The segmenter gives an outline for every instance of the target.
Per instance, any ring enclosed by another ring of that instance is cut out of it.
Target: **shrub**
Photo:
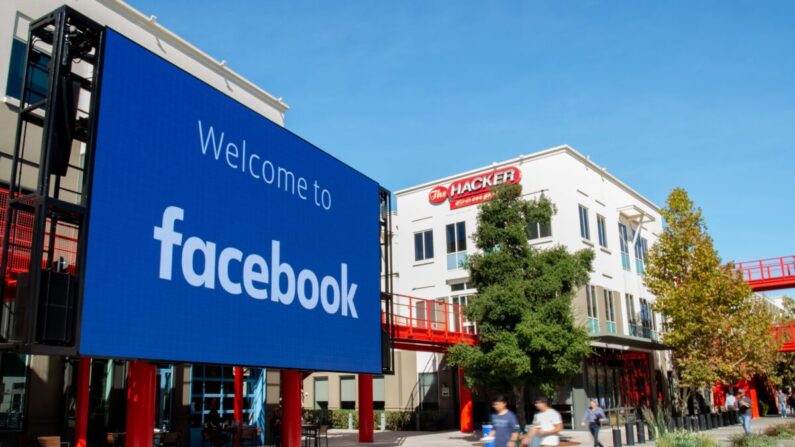
[[[401,431],[408,429],[412,426],[410,425],[412,418],[412,412],[408,411],[386,411],[386,427],[388,430]]]
[[[763,433],[764,435],[779,439],[791,439],[795,438],[795,422],[788,422],[782,424],[772,425],[764,429]]]
[[[769,414],[770,407],[768,403],[767,402],[763,400],[759,400],[758,402],[760,407],[760,411],[762,416],[765,416]]]
[[[667,433],[657,439],[655,443],[656,447],[719,447],[718,442],[707,436],[692,432],[678,431]],[[753,446],[756,447],[763,447],[761,446]]]
[[[653,436],[656,439],[668,433],[668,427],[665,414],[659,408],[656,414],[648,407],[643,407],[641,410],[645,424],[647,425],[650,432]]]
[[[732,447],[776,447],[775,439],[767,436],[756,434],[740,434],[731,437],[730,442]]]

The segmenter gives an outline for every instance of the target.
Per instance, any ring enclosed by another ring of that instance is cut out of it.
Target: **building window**
[[[466,232],[465,223],[464,221],[453,224],[446,225],[447,266],[448,270],[455,270],[465,267],[467,258],[466,249]]]
[[[630,265],[629,250],[628,252],[629,240],[628,233],[626,225],[622,223],[619,223],[619,234],[621,254],[622,264],[623,269],[627,271],[631,271]]]
[[[605,310],[607,333],[616,333],[616,328],[615,315],[613,303],[613,296],[612,292],[608,290],[604,290],[604,298]]]
[[[647,240],[639,236],[635,244],[635,252],[636,270],[639,274],[643,275],[645,271],[645,267],[647,252]]]
[[[355,409],[356,391],[356,381],[355,376],[340,376],[340,409]]]
[[[437,372],[419,373],[419,388],[421,400],[421,408],[424,410],[437,410],[439,407],[438,382]]]
[[[646,299],[640,298],[641,312],[641,321],[643,337],[648,339],[657,340],[656,325],[654,321],[654,316],[650,305]]]
[[[605,219],[602,215],[597,215],[597,225],[599,244],[602,247],[607,248],[608,246],[606,236],[606,224]]]
[[[373,377],[373,410],[385,410],[385,380],[383,376],[379,376],[377,377]]]
[[[27,45],[24,41],[16,38],[12,38],[11,54],[6,89],[6,96],[21,99],[22,83],[25,66],[25,61]],[[46,98],[48,83],[48,65],[50,60],[49,56],[37,51],[32,53],[33,60],[28,73],[28,81],[29,91],[28,99],[31,104]]]
[[[452,292],[456,292],[473,289],[469,282],[459,282],[461,283],[456,283],[450,284],[450,288]]]
[[[630,294],[626,294],[625,298],[629,328],[629,334],[632,336],[641,336],[641,329],[639,324],[638,317],[635,310],[634,300],[634,296]]]
[[[459,296],[453,296],[450,298],[452,319],[452,325],[451,329],[455,332],[460,332],[470,334],[477,334],[477,329],[476,324],[468,320],[464,314],[464,310],[468,303],[468,295],[461,295]]]
[[[7,431],[19,431],[23,429],[24,422],[27,386],[27,355],[8,352],[5,352],[0,355],[0,378],[2,381],[2,385],[0,405],[0,430]]]
[[[528,221],[528,238],[531,240],[543,238],[551,237],[551,226],[550,222],[543,223],[533,220]]]
[[[433,248],[433,234],[432,230],[428,230],[420,232],[414,234],[415,254],[415,261],[422,261],[431,259],[434,257]]]
[[[597,302],[595,287],[591,285],[586,285],[587,315],[588,313],[588,331],[590,335],[598,334],[599,330],[599,324]]]
[[[328,377],[315,377],[314,380],[314,386],[313,390],[314,400],[314,409],[321,409],[325,410],[328,409],[329,394],[328,381]]]
[[[590,232],[588,214],[588,209],[582,205],[579,205],[579,217],[581,237],[586,240],[590,240]]]
[[[234,415],[234,367],[226,366],[194,364],[192,368],[191,395],[191,427],[202,427],[207,416],[213,408],[217,410],[224,421],[232,423]],[[244,368],[244,417],[248,417],[253,410],[251,406],[254,399],[254,391],[258,385],[264,384],[264,370],[253,368]]]

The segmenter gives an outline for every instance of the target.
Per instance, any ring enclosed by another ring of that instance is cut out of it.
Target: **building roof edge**
[[[151,32],[156,36],[160,35],[169,39],[174,46],[203,63],[210,69],[223,76],[228,75],[240,84],[242,88],[284,114],[290,108],[285,102],[269,93],[259,86],[228,67],[224,61],[219,61],[184,39],[175,33],[144,14],[122,0],[101,0],[98,2],[117,12],[126,13],[133,16],[138,24]]]
[[[618,186],[636,197],[650,207],[656,212],[660,213],[660,207],[613,175],[604,168],[598,165],[569,145],[564,144],[529,154],[516,157],[511,159],[493,163],[489,166],[484,166],[479,168],[456,174],[396,191],[394,194],[397,197],[411,193],[443,183],[446,183],[460,178],[470,176],[489,168],[500,168],[511,164],[524,162],[559,154],[568,154],[592,169],[599,172]]]

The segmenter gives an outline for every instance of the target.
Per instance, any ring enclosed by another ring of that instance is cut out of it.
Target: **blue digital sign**
[[[79,347],[81,355],[369,373],[381,373],[379,184],[321,150],[112,30],[107,31],[105,46],[89,220],[89,230]]]

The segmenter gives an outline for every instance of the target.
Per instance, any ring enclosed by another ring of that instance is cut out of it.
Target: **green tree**
[[[470,279],[479,292],[470,301],[465,311],[466,318],[477,323],[479,340],[478,345],[473,347],[461,344],[451,347],[449,351],[451,364],[463,367],[469,386],[480,384],[515,395],[520,423],[526,423],[524,407],[525,390],[530,386],[548,395],[581,369],[582,362],[590,351],[586,330],[576,325],[571,306],[576,290],[587,283],[594,255],[589,249],[570,254],[562,245],[541,251],[528,244],[529,223],[548,223],[555,210],[553,204],[545,198],[529,201],[523,199],[518,185],[496,187],[496,198],[481,206],[478,218],[478,227],[474,235],[475,246],[481,251],[468,259]]]
[[[707,231],[702,214],[682,188],[676,188],[669,196],[662,212],[666,225],[662,235],[649,252],[645,283],[656,298],[654,309],[665,316],[665,329],[662,340],[672,350],[679,408],[683,412],[690,395],[719,381],[730,381],[772,371],[775,361],[775,346],[769,330],[772,319],[769,309],[759,300],[752,297],[752,292],[732,263],[722,263]]]

